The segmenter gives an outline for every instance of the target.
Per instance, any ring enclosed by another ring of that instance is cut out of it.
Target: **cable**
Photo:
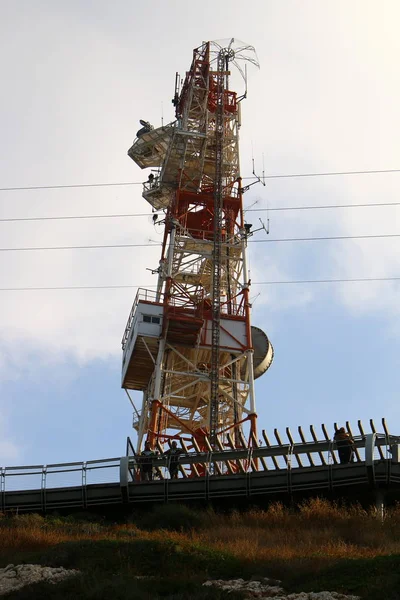
[[[144,217],[151,216],[153,213],[138,213],[136,214],[116,214],[100,215],[64,216],[40,217],[32,217],[12,218],[8,218],[0,219],[0,222],[8,222],[31,221],[61,220],[76,219],[88,219],[111,218],[116,218],[139,217]]]
[[[143,182],[116,182],[114,183],[104,183],[82,184],[53,185],[37,186],[24,186],[16,187],[0,188],[0,191],[26,191],[33,190],[56,189],[83,188],[96,187],[103,187],[124,186],[139,185],[143,185]]]
[[[139,247],[159,247],[162,243],[145,243],[143,244],[113,244],[107,245],[75,246],[43,247],[28,247],[6,248],[0,248],[0,252],[25,251],[52,251],[50,250],[91,249],[130,248]],[[250,240],[249,243],[267,243],[290,242],[321,241],[347,240],[352,239],[367,239],[390,238],[395,238],[400,237],[400,234],[378,234],[376,235],[342,236],[311,237],[307,238],[284,238],[276,239],[254,240]]]
[[[249,243],[262,243],[285,242],[327,241],[342,240],[357,239],[366,239],[389,238],[400,237],[400,234],[378,234],[376,235],[340,236],[311,237],[307,238],[288,238],[274,239],[254,240],[250,240]]]
[[[109,245],[103,245],[81,246],[70,246],[48,247],[29,247],[7,248],[0,248],[0,252],[23,251],[40,251],[63,250],[77,249],[81,250],[83,249],[120,248],[149,247],[158,247],[162,244],[152,243],[153,244],[146,243],[144,244],[131,244]]]
[[[335,205],[300,206],[296,207],[256,208],[244,209],[244,212],[262,212],[285,211],[307,210],[320,209],[356,208],[373,207],[379,207],[396,206],[400,205],[400,202],[390,202],[388,203],[373,203],[357,204]],[[118,218],[148,217],[154,215],[154,213],[133,213],[129,214],[116,214],[94,215],[85,215],[77,216],[71,215],[63,216],[41,217],[2,218],[0,218],[0,222],[42,221],[50,220],[87,219]]]
[[[262,179],[283,178],[311,177],[324,176],[336,176],[351,175],[368,174],[372,174],[393,173],[400,172],[400,169],[387,169],[385,170],[367,170],[353,171],[331,172],[312,173],[298,174],[266,175]]]
[[[331,279],[311,280],[294,280],[272,281],[256,282],[252,285],[269,285],[292,284],[304,284],[327,283],[339,283],[362,282],[373,282],[400,281],[400,276],[398,277],[393,277],[371,278],[346,278]]]
[[[55,189],[81,188],[96,187],[128,186],[135,185],[142,185],[144,182],[116,182],[114,183],[104,183],[82,184],[53,185],[35,186],[24,186],[0,188],[0,191],[25,191],[32,190]],[[351,171],[331,172],[311,173],[287,174],[265,175],[262,179],[301,178],[306,177],[334,176],[369,174],[374,174],[395,173],[400,172],[400,169],[384,169],[380,170],[369,170]],[[253,179],[255,178],[250,176],[251,177],[243,177],[242,180]]]
[[[400,277],[383,277],[381,278],[348,278],[309,280],[290,280],[253,282],[252,285],[271,285],[294,284],[308,284],[331,283],[343,283],[366,282],[377,282],[400,281]],[[155,285],[110,285],[108,286],[71,286],[49,287],[36,287],[6,288],[0,288],[0,291],[49,291],[72,290],[118,289],[133,289],[142,288],[146,289],[158,287]]]
[[[33,287],[11,288],[0,288],[0,291],[49,291],[70,290],[74,290],[113,289],[126,289],[139,288],[143,287],[145,289],[158,287],[154,285],[141,286],[137,285],[113,285],[105,286],[70,286],[48,287]]]
[[[258,212],[289,211],[302,210],[325,209],[351,208],[370,207],[378,207],[395,206],[400,205],[400,202],[390,202],[388,203],[376,203],[354,204],[332,205],[303,206],[295,207],[287,207],[265,208],[255,209],[251,208],[247,209],[244,209],[244,212]]]

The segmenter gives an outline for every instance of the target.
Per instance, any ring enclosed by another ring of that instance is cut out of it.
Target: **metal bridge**
[[[263,444],[249,448],[202,452],[183,452],[179,457],[180,478],[172,480],[168,475],[169,457],[158,455],[152,461],[157,480],[143,482],[136,480],[140,466],[140,457],[135,456],[128,437],[127,456],[94,461],[30,466],[4,467],[0,470],[0,511],[36,511],[47,512],[59,509],[71,509],[155,502],[188,501],[211,501],[220,498],[230,499],[251,498],[256,501],[293,495],[337,493],[343,495],[356,491],[364,495],[370,490],[400,490],[400,437],[389,434],[384,420],[382,420],[383,432],[378,434],[372,420],[370,424],[371,432],[366,434],[359,421],[360,434],[354,437],[354,462],[339,465],[336,443],[328,438],[325,425],[321,426],[325,439],[318,439],[313,426],[309,427],[314,441],[305,441],[302,429],[298,429],[301,442],[294,442],[290,430],[285,430],[289,443],[283,443],[278,431],[273,431],[278,443],[273,445],[263,430]]]

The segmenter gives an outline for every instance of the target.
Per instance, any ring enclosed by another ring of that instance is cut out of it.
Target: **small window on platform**
[[[156,324],[160,324],[160,317],[153,316],[149,315],[143,315],[143,322],[148,323]]]

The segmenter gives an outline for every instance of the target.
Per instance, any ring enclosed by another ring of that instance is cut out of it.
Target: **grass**
[[[6,516],[0,519],[0,568],[9,563],[33,562],[45,565],[80,569],[82,576],[54,586],[39,584],[14,592],[6,597],[20,600],[24,598],[96,599],[163,598],[174,600],[212,598],[241,598],[215,589],[203,588],[201,584],[208,578],[228,578],[274,577],[282,580],[285,588],[290,591],[311,591],[332,590],[359,595],[365,600],[400,600],[400,507],[396,506],[387,511],[383,519],[372,509],[367,511],[359,506],[340,506],[318,498],[304,502],[293,510],[276,503],[263,510],[256,508],[245,512],[217,513],[211,509],[201,511],[178,505],[161,505],[146,513],[137,513],[124,523],[109,523],[97,518],[79,517],[42,517],[38,515]]]

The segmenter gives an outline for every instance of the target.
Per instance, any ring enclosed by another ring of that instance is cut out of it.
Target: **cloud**
[[[0,466],[5,466],[11,464],[16,464],[23,453],[24,444],[22,440],[18,440],[18,437],[9,432],[7,414],[7,409],[3,400],[0,404],[2,414],[0,416]]]
[[[4,186],[109,181],[139,181],[147,177],[125,156],[141,116],[158,123],[161,113],[161,103],[165,101],[165,121],[173,117],[168,91],[178,65],[188,66],[190,54],[181,58],[182,44],[169,39],[174,56],[149,46],[146,28],[136,28],[135,40],[126,24],[90,19],[85,11],[47,9],[33,28],[29,18],[4,33],[3,42],[12,50],[12,61],[3,58],[9,89],[0,101],[5,120],[3,149],[7,147],[1,171]],[[376,13],[347,8],[345,22],[341,11],[308,4],[302,14],[287,20],[287,10],[266,10],[272,24],[266,36],[264,19],[239,35],[256,46],[262,70],[251,78],[248,100],[243,103],[243,138],[241,160],[243,175],[250,173],[252,153],[260,166],[264,155],[267,174],[395,167],[399,129],[398,102],[400,83],[396,59],[400,45],[394,23],[388,16],[379,21],[379,36],[372,36]],[[29,362],[33,349],[48,360],[61,361],[72,355],[80,364],[120,353],[120,341],[136,290],[43,291],[39,292],[0,292],[0,328],[2,339],[3,365],[13,362],[16,372]],[[147,269],[158,267],[159,248],[0,253],[1,287],[155,284]],[[250,246],[252,281],[399,275],[397,241],[375,242],[256,244]],[[146,217],[142,218],[1,224],[2,247],[143,243],[161,238]],[[266,188],[251,188],[246,203],[260,195],[259,207],[271,207],[371,202],[398,198],[399,176],[382,176],[269,180]],[[10,193],[1,197],[0,214],[5,217],[151,212],[138,187],[104,188]],[[400,213],[386,209],[271,212],[271,237],[304,237],[393,231]],[[355,314],[383,311],[388,321],[397,317],[398,287],[394,284],[361,284],[356,289],[349,284],[331,289],[330,296]],[[279,317],[285,310],[310,307],[322,291],[312,286],[253,286],[255,313],[265,306]],[[157,15],[166,24],[175,20],[174,11]],[[131,11],[126,13],[142,22],[147,13]],[[283,38],[277,25],[284,19],[287,29]],[[190,31],[194,45],[198,42],[197,31]],[[343,45],[336,44],[339,30],[343,35]],[[329,31],[320,24],[330,21]]]

